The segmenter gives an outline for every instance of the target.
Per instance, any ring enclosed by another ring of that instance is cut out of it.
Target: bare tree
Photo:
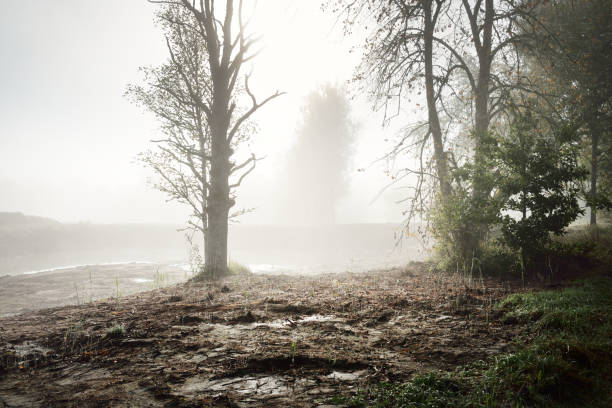
[[[369,85],[378,107],[384,107],[387,119],[399,115],[401,103],[406,103],[406,95],[424,92],[427,110],[427,122],[409,127],[390,154],[389,158],[405,152],[416,152],[419,164],[418,169],[405,169],[404,174],[417,174],[417,184],[408,214],[415,215],[414,207],[424,209],[422,187],[429,184],[424,179],[433,176],[443,203],[453,194],[452,170],[460,161],[449,148],[449,138],[456,136],[456,125],[462,126],[466,118],[456,114],[467,112],[472,134],[470,152],[462,158],[477,163],[482,159],[481,145],[488,135],[491,121],[504,111],[510,90],[525,87],[522,75],[522,61],[516,46],[531,40],[520,27],[535,23],[534,10],[541,1],[526,2],[510,0],[393,0],[382,2],[372,0],[337,0],[338,8],[346,16],[345,24],[350,27],[362,19],[373,22],[375,26],[366,43],[365,57],[356,77]],[[476,177],[470,189],[475,199],[486,200],[489,194]],[[479,237],[485,232],[488,226],[475,226]],[[465,109],[452,109],[462,104]]]
[[[144,85],[129,85],[126,94],[133,102],[144,107],[152,113],[160,123],[164,138],[153,141],[158,147],[141,154],[140,159],[156,173],[158,177],[155,187],[168,195],[169,199],[177,201],[190,206],[191,216],[188,222],[189,229],[202,234],[204,251],[206,251],[208,219],[207,210],[209,189],[210,159],[210,130],[200,101],[210,99],[210,88],[208,84],[209,73],[206,61],[206,51],[188,21],[191,15],[176,7],[166,6],[158,13],[157,18],[164,31],[169,58],[162,66],[151,68],[140,68],[144,75]],[[176,24],[175,21],[184,21],[186,24]]]
[[[165,10],[160,15],[167,32],[167,40],[170,61],[159,69],[148,71],[152,79],[147,90],[141,90],[134,93],[162,122],[166,138],[158,142],[162,160],[149,160],[163,181],[160,186],[170,197],[189,204],[198,223],[195,227],[201,230],[205,237],[205,275],[213,278],[225,275],[227,271],[228,220],[232,215],[229,210],[235,205],[235,190],[255,167],[258,159],[252,154],[240,162],[235,161],[235,151],[249,136],[249,121],[257,110],[282,93],[277,92],[259,102],[249,87],[249,75],[242,75],[244,64],[253,59],[256,54],[250,51],[257,40],[246,34],[241,0],[236,9],[234,0],[225,0],[219,17],[214,0],[202,0],[197,3],[185,0],[154,1],[150,2],[162,4]],[[245,98],[251,101],[249,106],[242,108],[241,101]]]

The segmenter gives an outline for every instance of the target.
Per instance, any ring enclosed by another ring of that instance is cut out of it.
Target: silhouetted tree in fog
[[[165,31],[170,58],[168,62],[157,69],[144,70],[149,75],[146,87],[131,89],[135,99],[154,113],[161,122],[166,139],[157,141],[159,149],[158,155],[149,155],[144,158],[161,177],[160,188],[173,198],[190,205],[197,222],[190,224],[203,231],[205,238],[205,275],[213,278],[227,274],[228,219],[232,216],[229,211],[235,204],[235,190],[255,167],[257,159],[253,154],[238,162],[233,154],[250,137],[249,120],[257,110],[281,94],[277,92],[259,102],[249,87],[249,76],[241,73],[244,64],[256,56],[250,51],[256,40],[246,34],[241,2],[205,0],[198,2],[183,0],[154,1],[150,2],[163,4],[164,9],[159,16]],[[243,100],[247,100],[251,103],[244,107]],[[217,10],[218,3],[222,4],[221,10]]]
[[[328,84],[313,92],[307,98],[303,110],[303,119],[297,130],[297,139],[293,148],[288,157],[289,161],[288,175],[290,184],[290,210],[294,212],[292,219],[297,219],[308,225],[327,225],[335,222],[335,205],[346,191],[345,174],[351,152],[351,146],[354,139],[354,127],[350,119],[350,106],[344,89]]]
[[[142,68],[144,75],[144,85],[133,85],[128,87],[126,95],[136,103],[143,106],[153,113],[160,123],[164,138],[155,141],[157,148],[141,154],[140,159],[156,172],[159,179],[155,184],[156,188],[165,193],[172,199],[188,205],[193,215],[188,222],[190,228],[201,233],[204,238],[204,248],[206,252],[208,218],[207,211],[209,188],[210,160],[210,129],[207,123],[204,111],[199,102],[210,98],[210,90],[207,84],[209,73],[206,61],[206,52],[197,34],[187,25],[177,24],[173,21],[187,21],[191,15],[178,7],[166,7],[158,15],[159,22],[165,33],[167,48],[170,56],[166,64],[153,68]]]

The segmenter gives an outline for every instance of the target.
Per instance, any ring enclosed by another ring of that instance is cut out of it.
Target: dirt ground
[[[509,350],[521,330],[519,326],[503,325],[492,312],[492,303],[515,289],[496,281],[476,280],[469,285],[458,279],[429,274],[423,264],[413,264],[405,268],[350,274],[333,274],[303,277],[259,275],[236,276],[217,283],[187,283],[120,298],[29,312],[0,319],[0,407],[101,407],[112,406],[153,407],[302,407],[325,406],[332,395],[354,391],[371,383],[406,380],[416,373],[436,369],[450,369],[459,364],[482,359]],[[108,330],[116,327],[114,335]]]

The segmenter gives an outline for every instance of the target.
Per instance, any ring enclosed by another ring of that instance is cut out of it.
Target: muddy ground
[[[404,268],[356,274],[334,274],[305,277],[254,275],[232,277],[217,283],[188,283],[120,298],[30,312],[0,319],[0,407],[103,407],[107,406],[160,407],[308,407],[326,405],[333,394],[348,393],[375,382],[408,380],[414,374],[436,369],[451,369],[459,364],[479,360],[510,350],[521,329],[517,326],[502,324],[490,308],[496,300],[517,289],[496,281],[476,280],[470,284],[458,279],[431,275],[421,263]]]

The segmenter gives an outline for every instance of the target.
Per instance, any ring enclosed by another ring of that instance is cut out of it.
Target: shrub
[[[120,324],[116,324],[108,329],[107,332],[107,336],[111,338],[118,338],[125,337],[127,332],[125,327],[124,326]]]

